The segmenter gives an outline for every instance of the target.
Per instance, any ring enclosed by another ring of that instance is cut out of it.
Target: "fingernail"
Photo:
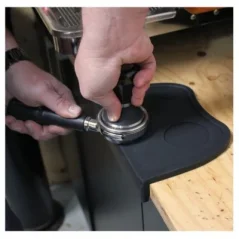
[[[75,105],[71,105],[68,109],[68,110],[70,113],[71,114],[74,116],[78,116],[78,115],[80,112],[81,108],[79,106]]]
[[[108,119],[112,122],[116,122],[117,121],[117,117],[115,115],[108,113]]]

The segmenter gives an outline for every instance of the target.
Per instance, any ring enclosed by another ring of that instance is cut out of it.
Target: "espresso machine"
[[[36,10],[47,29],[52,36],[54,44],[55,50],[65,55],[76,55],[79,43],[83,33],[81,18],[81,8],[73,7],[66,8],[66,7],[53,8],[49,8],[45,7],[46,8],[36,8]],[[150,10],[146,18],[145,24],[148,24],[165,20],[174,18],[176,16],[176,12],[175,8],[158,8],[154,7],[149,9]]]
[[[52,8],[44,7],[42,8],[37,8],[35,9],[51,36],[54,43],[55,50],[60,53],[66,55],[76,55],[79,43],[83,33],[81,18],[81,7],[54,7]],[[206,24],[217,21],[223,20],[227,18],[231,17],[232,8],[176,8],[151,7],[145,20],[145,28],[149,27],[153,24],[159,27],[163,24],[176,24],[176,27],[169,31],[175,31],[183,28]],[[159,33],[156,32],[153,36]]]

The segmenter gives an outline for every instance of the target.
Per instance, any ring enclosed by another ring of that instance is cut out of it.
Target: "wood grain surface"
[[[232,134],[233,130],[233,50],[232,23],[228,22],[194,29],[188,29],[178,32],[172,33],[162,36],[158,36],[152,39],[155,47],[155,54],[157,62],[157,71],[152,83],[165,82],[173,82],[183,84],[192,88],[195,93],[198,100],[205,110],[217,119],[224,123],[229,127]],[[226,151],[217,158],[204,166],[180,175],[158,182],[151,184],[150,189],[151,199],[162,216],[170,230],[215,230],[233,230],[233,159],[232,136],[230,146]]]

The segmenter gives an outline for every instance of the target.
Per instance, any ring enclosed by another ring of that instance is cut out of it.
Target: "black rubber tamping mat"
[[[145,97],[144,105],[149,115],[149,124],[147,132],[142,138],[130,145],[121,145],[119,149],[123,154],[141,187],[142,191],[142,201],[147,201],[149,197],[149,185],[154,182],[162,180],[185,172],[196,168],[214,159],[224,151],[229,144],[230,138],[230,132],[227,126],[217,120],[204,110],[197,100],[193,91],[189,88],[183,85],[167,83],[160,83],[158,84],[152,84]]]

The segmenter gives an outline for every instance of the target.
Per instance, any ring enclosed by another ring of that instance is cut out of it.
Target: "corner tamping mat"
[[[227,126],[210,115],[204,110],[197,100],[193,91],[189,88],[180,84],[162,83],[157,84],[152,84],[145,97],[144,106],[148,113],[149,119],[148,126],[145,134],[140,139],[129,145],[120,145],[119,150],[124,156],[123,158],[126,160],[142,190],[142,201],[148,200],[149,195],[149,184],[161,180],[180,174],[198,167],[214,159],[222,153],[228,147],[230,139],[230,132]]]

